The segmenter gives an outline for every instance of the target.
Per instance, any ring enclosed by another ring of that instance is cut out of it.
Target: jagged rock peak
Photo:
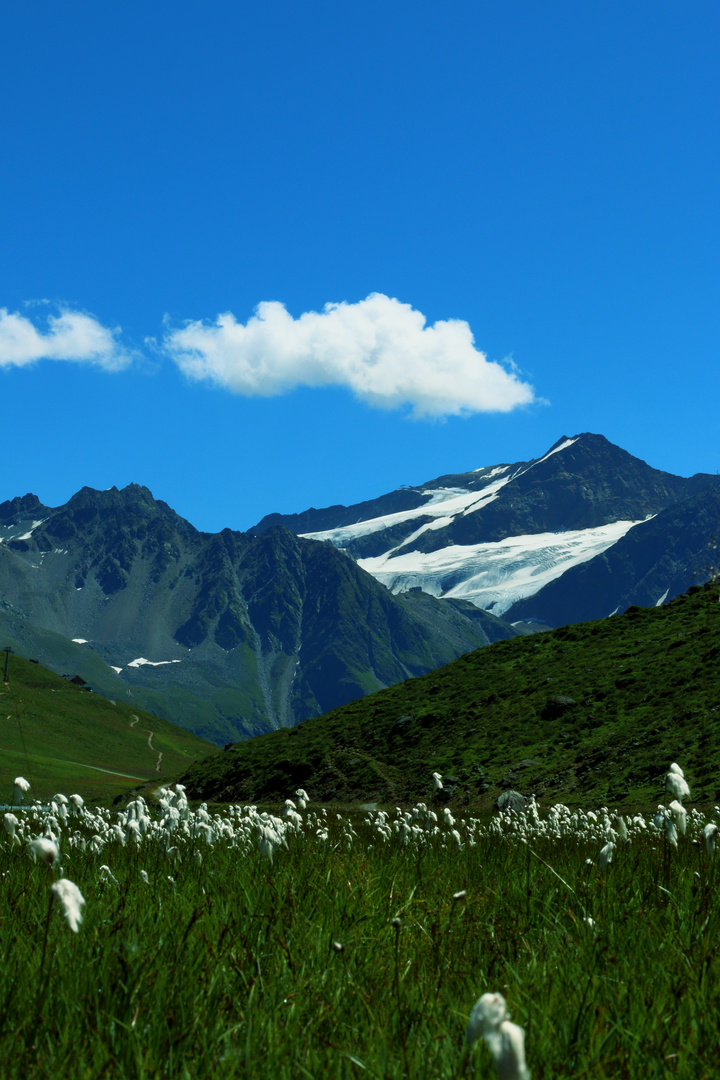
[[[43,505],[35,494],[29,493],[21,497],[17,497],[0,503],[0,521],[25,516],[36,516],[47,512],[47,508]]]

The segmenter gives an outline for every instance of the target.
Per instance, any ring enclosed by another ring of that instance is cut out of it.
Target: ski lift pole
[[[7,683],[9,682],[8,673],[8,668],[9,656],[13,651],[10,646],[6,646],[4,650],[6,657],[4,667],[4,682]]]

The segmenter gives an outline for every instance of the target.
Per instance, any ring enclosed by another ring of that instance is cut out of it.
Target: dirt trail
[[[73,761],[66,759],[49,758],[48,760],[59,762],[93,770],[108,774],[142,781],[147,779],[147,777],[141,777],[112,770]]]

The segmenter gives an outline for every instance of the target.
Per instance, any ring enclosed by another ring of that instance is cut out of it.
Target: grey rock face
[[[525,812],[530,803],[530,799],[515,790],[509,790],[501,793],[496,800],[493,807],[494,810],[503,812],[512,811],[519,813]]]

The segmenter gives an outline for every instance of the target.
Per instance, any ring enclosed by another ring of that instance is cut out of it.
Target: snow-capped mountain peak
[[[329,542],[347,553],[395,594],[418,587],[434,596],[470,600],[480,608],[513,617],[519,605],[528,610],[528,601],[571,572],[602,558],[639,526],[646,530],[653,518],[711,481],[711,477],[680,478],[654,469],[598,435],[584,433],[560,438],[545,454],[531,461],[485,466],[468,472],[440,477],[413,488],[403,489],[352,507],[335,507],[265,520],[257,528],[258,532],[271,523],[283,524],[307,538]],[[657,595],[671,595],[666,584]],[[605,608],[604,615],[616,606],[615,602]]]

